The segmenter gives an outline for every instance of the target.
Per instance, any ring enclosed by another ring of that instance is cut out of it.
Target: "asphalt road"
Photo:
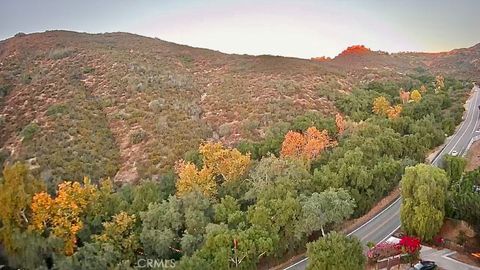
[[[472,90],[473,94],[466,104],[466,112],[464,120],[460,126],[456,131],[454,135],[447,139],[445,146],[432,161],[432,165],[440,166],[444,155],[457,151],[458,155],[464,154],[469,143],[472,138],[480,133],[476,132],[478,128],[480,112],[478,108],[480,104],[480,96],[479,89],[476,85]],[[386,240],[401,226],[400,215],[401,197],[400,197],[378,214],[355,230],[349,234],[358,237],[364,245],[369,242],[379,243]],[[305,258],[283,269],[294,270],[306,269],[308,258]]]

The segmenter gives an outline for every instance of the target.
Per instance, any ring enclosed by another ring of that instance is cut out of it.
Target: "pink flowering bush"
[[[394,243],[387,242],[383,242],[378,244],[372,248],[367,252],[367,256],[369,260],[373,260],[375,261],[401,254],[401,248],[398,244]]]

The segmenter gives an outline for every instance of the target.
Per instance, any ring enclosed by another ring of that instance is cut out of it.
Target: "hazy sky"
[[[45,0],[1,0],[0,5],[0,39],[8,38],[19,32],[29,33],[57,29],[62,29],[93,33],[122,31],[153,37],[188,45],[207,48],[229,53],[268,54],[309,58],[313,56],[334,56],[346,47],[355,44],[363,44],[373,49],[392,52],[401,51],[440,51],[463,47],[468,47],[480,42],[480,0],[400,0],[396,1],[380,0],[319,0],[315,1],[249,0],[238,1],[192,0],[162,0],[152,1],[130,0],[97,0],[93,1]]]

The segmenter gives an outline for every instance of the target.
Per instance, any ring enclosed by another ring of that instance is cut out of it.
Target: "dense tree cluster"
[[[325,235],[308,246],[312,269],[362,269],[365,260],[359,240],[329,231],[349,218],[362,215],[398,184],[406,168],[424,160],[427,150],[440,144],[458,121],[454,104],[463,102],[462,87],[446,78],[441,92],[434,93],[433,78],[419,78],[420,83],[405,89],[419,88],[420,99],[414,90],[408,97],[414,101],[403,103],[400,109],[390,105],[383,116],[373,114],[373,106],[382,112],[385,108],[375,105],[374,99],[382,97],[391,104],[401,104],[398,85],[371,84],[339,99],[337,105],[342,113],[328,118],[311,112],[288,123],[279,123],[266,132],[264,139],[258,142],[244,141],[232,149],[210,141],[188,152],[172,171],[155,180],[144,180],[134,185],[117,186],[108,179],[79,182],[64,182],[47,191],[42,181],[36,179],[24,165],[16,164],[5,168],[0,186],[1,222],[0,237],[8,255],[10,266],[32,269],[52,266],[59,269],[132,269],[140,259],[152,258],[176,261],[178,269],[251,269],[260,263],[271,264],[303,247],[312,236]],[[402,210],[402,215],[417,216],[422,222],[424,212],[436,220],[444,216],[442,207],[424,194],[445,191],[448,186],[447,176],[443,173],[426,169],[417,175],[414,167],[409,167],[402,181],[410,206],[429,204],[419,212]],[[459,164],[449,162],[449,175],[458,180]],[[423,221],[422,228],[411,227],[411,231],[425,238],[431,237],[431,233],[422,231],[426,226]],[[449,215],[464,215],[456,211],[466,205],[458,204],[446,208]],[[461,184],[454,184],[462,195],[469,189]],[[421,190],[428,188],[428,192],[414,192],[418,184]],[[427,178],[435,178],[433,188]]]

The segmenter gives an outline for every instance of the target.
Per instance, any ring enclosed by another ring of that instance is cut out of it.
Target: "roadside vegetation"
[[[273,266],[286,256],[292,255],[305,247],[306,243],[323,235],[319,240],[308,245],[308,252],[317,254],[309,268],[316,269],[330,263],[327,246],[334,245],[343,251],[335,254],[335,261],[344,263],[338,268],[355,269],[365,263],[358,240],[333,232],[345,220],[362,215],[399,184],[400,180],[417,185],[428,184],[429,174],[437,174],[439,193],[447,188],[453,191],[447,196],[462,196],[454,192],[467,192],[468,187],[451,189],[446,172],[432,171],[425,165],[415,165],[423,162],[429,150],[439,145],[461,120],[462,106],[470,88],[468,84],[447,78],[440,86],[433,77],[412,77],[409,85],[370,84],[336,99],[341,113],[330,117],[315,113],[309,113],[274,125],[261,140],[243,140],[233,148],[217,142],[204,142],[186,152],[183,159],[173,161],[175,167],[154,179],[145,179],[136,184],[117,185],[109,179],[85,177],[72,167],[69,180],[52,185],[33,175],[27,165],[16,163],[5,167],[0,188],[1,219],[2,223],[0,236],[12,266],[30,269],[50,267],[57,269],[96,269],[103,268],[132,269],[140,258],[175,259],[177,269],[252,269],[259,265]],[[104,148],[98,155],[115,155],[117,151],[109,146],[110,133],[96,129],[99,134],[82,131],[83,125],[106,125],[95,118],[100,114],[92,104],[86,118],[75,120],[79,125],[70,127],[73,132],[83,132],[88,140],[100,140]],[[76,109],[59,105],[49,109],[47,115],[66,125],[78,116]],[[413,226],[410,233],[426,238],[435,234],[431,232],[423,234],[422,229]],[[433,213],[437,219],[443,218],[442,201],[452,201],[447,198],[432,206],[442,213]],[[34,148],[37,128],[29,128],[25,134],[30,134]],[[455,205],[448,215],[463,215],[460,206]],[[419,168],[425,171],[423,181],[417,181],[415,172]],[[101,170],[114,170],[115,163],[108,166],[97,164]],[[452,165],[448,175],[456,175],[457,168]],[[143,136],[134,136],[134,141],[141,143]],[[416,216],[403,209],[402,216]],[[422,198],[415,198],[411,204],[422,203]],[[424,212],[431,211],[428,204]],[[159,106],[152,103],[153,110]]]

